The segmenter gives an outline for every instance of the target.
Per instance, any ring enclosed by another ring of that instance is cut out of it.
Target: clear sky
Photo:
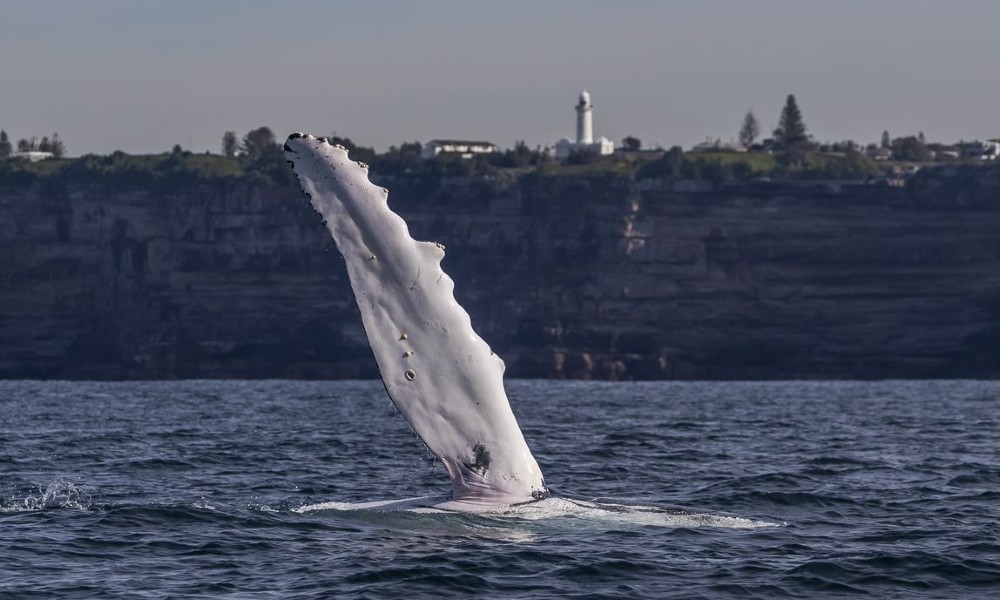
[[[467,1],[173,0],[0,0],[0,127],[14,139],[59,132],[71,155],[120,149],[131,153],[162,152],[177,144],[194,151],[219,151],[221,133],[269,125],[280,139],[292,131],[343,135],[380,150],[403,141],[455,138],[487,139],[507,148],[522,138],[531,146],[546,145],[575,132],[574,102],[581,88],[590,90],[594,104],[594,133],[617,141],[630,134],[648,144],[692,146],[708,137],[734,138],[746,109],[753,108],[766,132],[774,127],[787,94],[795,93],[809,131],[819,140],[877,141],[886,128],[894,137],[924,131],[930,141],[1000,137],[1000,0],[660,0],[638,1],[544,0]]]

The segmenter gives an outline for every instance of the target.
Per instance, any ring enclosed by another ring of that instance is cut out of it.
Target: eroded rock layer
[[[478,331],[507,362],[509,376],[611,379],[706,378],[726,379],[992,377],[1000,373],[1000,170],[983,168],[933,171],[905,186],[758,183],[721,187],[597,176],[564,177],[530,174],[510,183],[476,177],[445,179],[430,189],[389,180],[390,204],[408,220],[413,237],[447,245],[444,267],[456,282],[456,297],[468,310]],[[0,186],[0,378],[352,378],[377,376],[341,259],[316,214],[295,189],[244,185],[191,187],[165,192],[68,182],[61,185]]]

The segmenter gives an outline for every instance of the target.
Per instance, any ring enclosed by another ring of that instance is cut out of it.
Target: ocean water
[[[392,408],[379,382],[194,381],[186,382],[0,382],[0,598],[856,598],[1000,598],[1000,382],[659,383],[508,382],[512,405],[556,499],[490,515],[430,514],[359,509],[355,503],[449,493],[447,477]]]

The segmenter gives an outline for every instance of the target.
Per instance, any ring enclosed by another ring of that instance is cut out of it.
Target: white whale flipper
[[[321,214],[346,262],[348,273],[368,338],[388,394],[420,439],[444,465],[453,484],[453,504],[488,505],[522,503],[549,495],[539,467],[525,441],[509,405],[502,382],[504,363],[472,329],[470,317],[453,297],[454,282],[439,267],[444,254],[441,245],[413,240],[403,219],[387,207],[387,190],[369,182],[366,165],[350,160],[345,149],[309,135],[291,134],[284,146],[284,151],[313,207]]]

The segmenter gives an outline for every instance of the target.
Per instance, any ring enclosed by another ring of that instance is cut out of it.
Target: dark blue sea
[[[190,381],[149,383],[0,382],[0,598],[736,598],[1000,598],[1000,382],[624,383],[509,381],[512,407],[557,499],[530,510],[484,515],[348,510],[349,503],[449,493],[447,477],[392,408],[379,382]],[[581,500],[596,500],[618,510],[596,511],[579,508]]]

